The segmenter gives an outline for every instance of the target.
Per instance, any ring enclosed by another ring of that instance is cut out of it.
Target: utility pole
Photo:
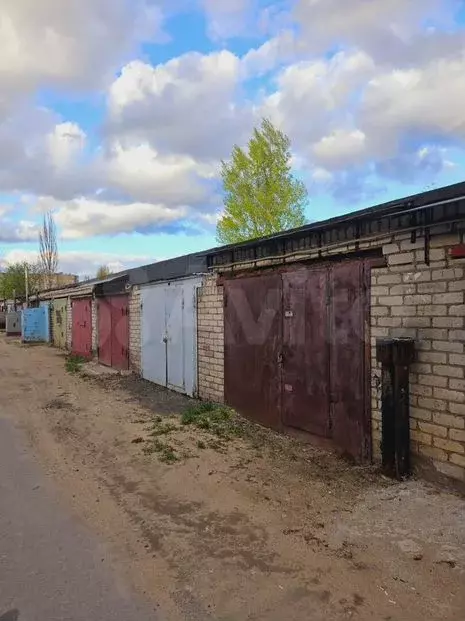
[[[28,308],[29,296],[29,285],[28,270],[28,266],[26,263],[24,267],[25,273],[25,288],[26,304],[26,308]]]

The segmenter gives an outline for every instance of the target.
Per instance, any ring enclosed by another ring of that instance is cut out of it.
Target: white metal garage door
[[[150,285],[142,287],[141,348],[142,375],[145,379],[191,396],[195,394],[197,386],[197,357],[196,330],[197,322],[196,307],[197,289],[201,284],[201,276],[187,279]]]

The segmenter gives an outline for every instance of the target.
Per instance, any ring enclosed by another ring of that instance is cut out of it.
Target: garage
[[[359,461],[370,459],[369,350],[365,333],[368,316],[366,279],[368,271],[363,259],[322,265],[277,269],[249,275],[224,278],[225,382],[225,401],[251,419],[276,429],[291,428],[306,431],[322,438],[330,439],[347,454]]]
[[[98,358],[100,363],[119,370],[127,370],[129,367],[129,300],[128,295],[116,295],[99,298],[97,301],[98,323]]]
[[[196,393],[197,385],[196,307],[197,291],[202,281],[201,276],[142,286],[141,293],[141,365],[142,375],[145,379],[193,397]]]
[[[92,299],[89,297],[72,300],[72,354],[86,358],[92,358]]]
[[[53,300],[51,310],[52,336],[54,346],[62,349],[66,349],[67,335],[67,306],[68,302],[67,298],[58,298]]]

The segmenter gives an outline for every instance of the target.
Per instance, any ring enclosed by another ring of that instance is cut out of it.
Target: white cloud
[[[155,258],[147,255],[123,254],[117,254],[109,252],[77,251],[60,251],[59,258],[59,270],[65,273],[75,274],[81,277],[86,276],[95,277],[97,271],[100,266],[105,265],[114,273],[127,269],[154,262]],[[26,261],[33,263],[37,260],[37,252],[19,249],[12,249],[5,253],[0,259],[0,267],[4,267],[9,264]]]
[[[443,27],[451,25],[455,11],[460,4],[455,0],[367,0],[298,0],[294,15],[302,29],[302,37],[311,51],[322,54],[333,47],[348,46],[363,49],[379,63],[390,62],[402,65],[425,58],[433,58],[447,47],[457,50],[463,42],[463,36],[452,33],[437,34],[436,28],[428,31],[425,25],[428,21]],[[439,39],[442,45],[437,45]]]
[[[255,0],[202,0],[202,6],[207,18],[209,36],[214,40],[225,40],[243,34],[247,27],[247,19],[252,4],[255,4]]]
[[[351,96],[376,72],[373,60],[362,51],[349,53],[341,52],[328,61],[323,60],[311,61],[302,61],[289,66],[280,73],[277,80],[277,90],[265,100],[262,110],[265,115],[269,116],[289,134],[298,152],[309,152],[315,142],[321,139],[343,122],[347,121],[348,106]]]
[[[464,46],[462,33],[444,31],[455,0],[295,0],[298,28],[291,27],[284,3],[236,0],[202,0],[212,37],[222,40],[239,35],[267,33],[268,41],[240,57],[225,49],[207,54],[191,52],[155,66],[138,59],[123,65],[117,78],[107,77],[131,57],[126,54],[148,35],[153,39],[160,35],[162,0],[41,0],[3,0],[0,29],[0,192],[23,192],[38,198],[38,207],[53,206],[65,238],[78,239],[98,234],[113,235],[134,230],[144,232],[171,231],[214,224],[219,205],[219,159],[228,157],[234,143],[244,144],[262,115],[269,117],[292,138],[294,165],[308,174],[313,182],[328,186],[335,183],[351,192],[362,185],[362,169],[371,167],[380,177],[402,177],[402,170],[411,170],[413,175],[438,172],[446,165],[447,154],[435,148],[437,142],[463,143],[465,136]],[[97,88],[107,87],[108,116],[100,146],[77,125],[14,97],[31,94],[36,87]],[[22,222],[5,224],[2,235],[15,239],[34,235],[26,215]],[[267,74],[268,80],[249,97],[250,79]]]
[[[50,197],[41,197],[38,201],[38,208],[43,209],[50,209],[54,211],[56,223],[60,227],[62,239],[81,239],[98,235],[111,236],[127,232],[151,233],[164,231],[176,227],[181,228],[183,222],[189,214],[188,208],[184,206],[169,208],[161,204],[154,204],[130,202],[124,203],[115,203],[81,197],[68,201],[57,201]]]
[[[38,86],[49,86],[85,88],[94,86],[107,76],[140,40],[149,36],[152,40],[160,35],[162,15],[156,3],[149,3],[144,0],[40,0],[2,0],[0,20],[0,100],[34,90]]]
[[[109,110],[112,129],[117,136],[130,134],[142,141],[147,140],[160,154],[175,153],[188,155],[197,159],[209,160],[227,156],[234,141],[240,141],[245,129],[249,129],[252,121],[252,111],[245,101],[241,106],[236,102],[240,81],[240,59],[230,52],[224,50],[206,55],[192,52],[155,67],[137,60],[124,67],[119,78],[112,84],[109,95]]]
[[[299,54],[303,52],[304,47],[297,37],[293,30],[282,30],[275,36],[269,39],[259,47],[250,49],[241,59],[243,73],[245,78],[262,75],[270,72],[281,66],[287,62],[294,61]]]
[[[291,20],[290,6],[294,0],[284,0],[199,0],[207,22],[207,34],[214,42],[221,42],[236,38],[253,38],[276,35],[278,31],[290,27]]]
[[[465,140],[465,54],[457,58],[444,60],[439,59],[420,69],[396,70],[379,74],[370,81],[363,96],[359,113],[359,125],[369,137],[373,152],[380,155],[391,155],[398,150],[407,136],[417,141],[423,137],[456,142]]]
[[[1,208],[0,209],[0,242],[6,243],[21,242],[26,242],[37,241],[39,228],[36,222],[25,220],[14,221],[2,215],[7,211]]]
[[[57,169],[62,169],[70,166],[75,158],[80,156],[84,148],[86,140],[86,133],[75,123],[65,122],[56,125],[46,138],[51,161]]]
[[[102,163],[102,171],[106,180],[110,187],[118,189],[130,195],[137,200],[151,202],[157,201],[171,207],[179,205],[197,205],[206,208],[211,201],[214,193],[214,182],[218,173],[218,166],[214,163],[197,162],[191,157],[187,155],[161,155],[147,143],[139,143],[126,145],[117,141],[112,146]]]
[[[344,130],[340,129],[333,132],[329,135],[324,137],[313,146],[313,150],[314,158],[317,163],[329,169],[340,168],[355,164],[366,159],[366,137],[364,133],[359,130]]]
[[[0,126],[0,191],[9,192],[20,191],[41,194],[52,194],[61,199],[71,198],[76,192],[89,192],[94,186],[92,167],[88,167],[83,157],[86,139],[85,134],[77,124],[67,122],[61,123],[56,114],[49,110],[22,105],[8,116]]]

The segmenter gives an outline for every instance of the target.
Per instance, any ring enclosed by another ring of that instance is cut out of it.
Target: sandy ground
[[[132,377],[104,376],[83,377],[65,372],[64,355],[46,346],[26,347],[0,338],[0,414],[25,431],[31,450],[74,513],[88,525],[105,545],[112,562],[136,591],[155,599],[160,619],[303,621],[356,619],[392,621],[459,620],[465,619],[465,499],[421,482],[391,483],[370,468],[355,468],[329,452],[253,427],[248,437],[235,439],[219,450],[198,448],[199,439],[204,447],[207,434],[189,428],[174,431],[171,440],[184,456],[173,464],[161,463],[157,455],[144,451],[153,416],[174,420],[189,402],[182,397]]]

